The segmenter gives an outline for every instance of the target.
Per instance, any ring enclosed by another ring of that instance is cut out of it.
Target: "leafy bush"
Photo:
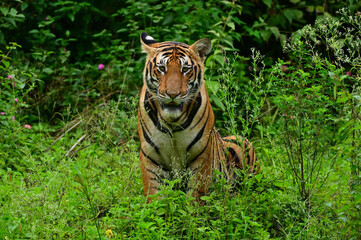
[[[150,1],[87,1],[2,1],[0,9],[0,146],[0,237],[7,239],[19,238],[38,239],[98,238],[173,239],[191,238],[198,239],[284,239],[357,239],[360,234],[360,105],[360,14],[356,11],[361,3],[352,1],[290,1],[286,3],[271,1],[250,1],[240,3],[236,1]],[[147,204],[142,192],[142,183],[138,164],[137,106],[144,56],[140,54],[139,35],[144,30],[160,41],[173,40],[191,43],[202,37],[212,38],[213,50],[206,63],[206,83],[222,134],[242,135],[251,139],[256,148],[262,171],[252,178],[238,171],[241,180],[237,186],[230,185],[216,174],[210,193],[202,198],[203,205],[193,201],[192,197],[179,190],[177,180],[169,181],[151,204]],[[347,6],[335,17],[331,17],[339,8]],[[279,51],[285,38],[284,52]]]

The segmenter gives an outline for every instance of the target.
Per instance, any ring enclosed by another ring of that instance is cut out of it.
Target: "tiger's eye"
[[[161,72],[165,72],[165,70],[166,70],[164,66],[160,66],[158,67]]]
[[[181,71],[183,72],[181,73],[185,73],[191,68],[187,67],[182,67]]]

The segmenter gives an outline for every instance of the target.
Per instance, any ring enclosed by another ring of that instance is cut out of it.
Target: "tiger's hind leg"
[[[251,144],[247,139],[243,140],[234,136],[230,136],[222,138],[223,145],[227,154],[227,158],[229,165],[233,166],[237,168],[246,170],[250,173],[255,173],[259,170],[259,166],[257,164],[257,159],[254,148]]]

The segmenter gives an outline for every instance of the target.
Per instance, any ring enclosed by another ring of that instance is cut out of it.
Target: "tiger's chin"
[[[175,103],[167,104],[163,103],[161,106],[163,111],[162,115],[165,121],[166,120],[167,122],[171,122],[176,120],[179,119],[182,114],[182,112],[184,104],[173,104]]]

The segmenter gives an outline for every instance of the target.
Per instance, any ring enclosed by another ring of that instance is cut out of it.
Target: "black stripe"
[[[202,165],[192,170],[192,174],[195,175],[196,174],[198,170],[202,168],[204,164],[202,164]]]
[[[154,104],[153,100],[149,99],[149,92],[147,91],[146,90],[144,102],[144,106],[148,115],[153,123],[157,128],[159,130],[162,132],[166,133],[170,136],[172,137],[172,133],[164,126],[159,122],[158,117],[158,111]]]
[[[182,51],[177,51],[178,55],[180,55],[180,57],[185,57],[186,55],[186,53]]]
[[[145,129],[149,134],[150,132],[147,126],[144,121],[141,110],[139,113],[140,115],[140,121],[141,125],[144,125]]]
[[[194,129],[201,121],[206,113],[206,112],[208,109],[208,102],[210,101],[206,101],[206,104],[205,109],[202,115],[199,119],[198,122],[190,129]],[[209,116],[209,114],[207,118],[208,120]]]
[[[159,167],[164,168],[162,166],[153,159],[148,156],[141,147],[141,152],[143,153],[144,157],[146,157],[148,159],[154,164]]]
[[[151,77],[150,80],[146,79],[146,84],[148,89],[153,92],[157,92],[158,89],[151,83],[157,80]]]
[[[190,165],[195,161],[196,161],[199,156],[204,153],[205,149],[207,148],[211,138],[212,138],[212,134],[210,134],[206,145],[200,153],[194,158],[189,162],[188,167]]]
[[[178,47],[177,49],[176,47],[176,49],[178,53],[184,53],[182,54],[187,55],[187,52],[183,49]]]
[[[208,116],[205,122],[205,123],[202,128],[198,133],[196,136],[188,146],[186,150],[188,152],[194,144],[200,140],[203,135],[205,128],[208,123],[209,115]]]
[[[172,52],[162,52],[162,57],[168,57],[169,58],[168,61],[169,63],[169,60],[172,58],[168,56],[170,56],[174,53]]]
[[[164,165],[160,165],[162,164],[158,163],[153,159],[146,154],[142,148],[141,147],[141,151],[144,156],[145,157],[151,161],[152,163],[158,167],[163,171],[169,171],[169,169]],[[147,168],[147,170],[158,176],[158,174],[152,170]]]
[[[247,164],[250,165],[250,156],[248,152],[247,157]]]
[[[194,76],[197,76],[198,70],[197,66],[194,66]]]
[[[160,47],[157,48],[160,48],[171,46],[174,46],[174,44],[170,44],[164,43],[166,44],[160,44]]]
[[[169,51],[174,51],[175,47],[167,47],[169,48],[165,48],[161,50],[163,52],[161,53]]]
[[[179,47],[180,46],[181,47],[188,48],[188,46],[186,44],[174,41],[168,41],[170,42],[165,42],[170,44],[177,45]]]
[[[231,148],[228,148],[229,153],[231,154],[234,160],[237,164],[240,164],[240,159],[239,159],[237,154],[235,150],[234,149],[230,147]],[[227,161],[227,166],[229,169],[229,161]]]
[[[236,140],[238,139],[230,139],[222,138],[223,141],[233,143],[238,145],[239,146],[240,146],[239,141]]]
[[[201,75],[202,71],[200,70],[197,77],[199,82],[200,80],[201,82]],[[197,65],[198,67],[200,66],[198,65]]]
[[[187,147],[186,151],[188,152],[195,143],[199,141],[199,140],[203,135],[205,127],[207,123],[207,121],[201,130],[200,130],[196,136],[192,141]]]
[[[141,122],[142,132],[143,130],[143,135],[145,139],[155,150],[158,154],[160,154],[159,147],[154,144],[156,143],[154,143],[146,132],[144,128],[142,123]]]
[[[146,72],[145,75],[146,79],[149,73],[149,70],[147,66],[146,68]],[[148,65],[149,67],[149,63],[150,63],[149,61]]]
[[[202,104],[202,97],[200,92],[195,98],[197,99],[190,99],[189,102],[189,108],[186,110],[189,111],[186,121],[179,126],[174,129],[173,132],[175,132],[183,130],[187,128],[192,122],[195,116]],[[190,102],[193,101],[195,102]]]

